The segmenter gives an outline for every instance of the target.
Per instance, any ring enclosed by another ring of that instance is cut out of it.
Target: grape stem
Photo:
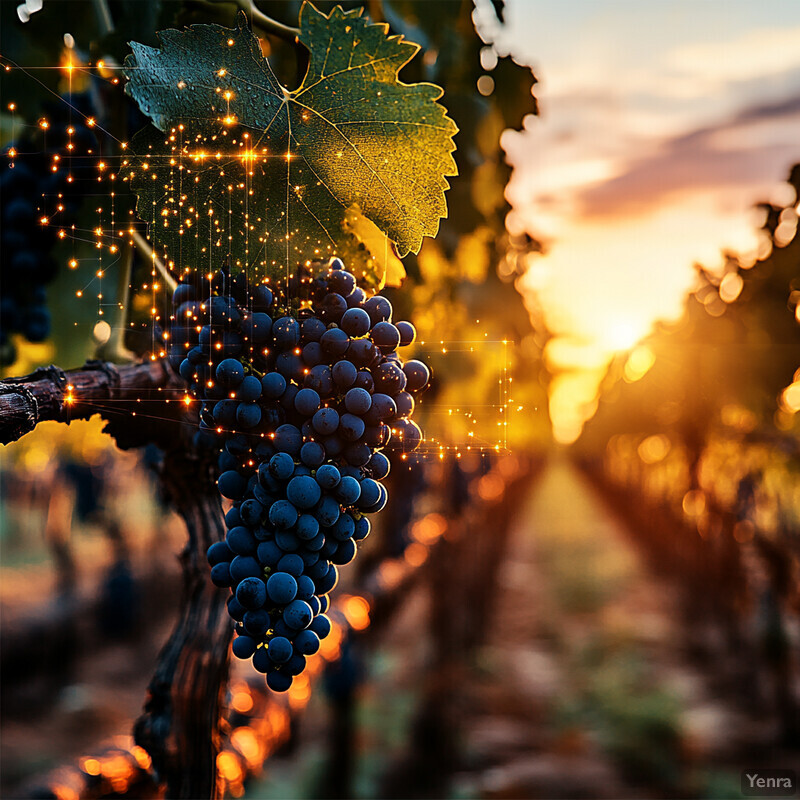
[[[93,0],[93,5],[98,22],[104,36],[113,33],[116,29],[110,11],[107,0]]]
[[[170,292],[174,292],[178,285],[178,282],[166,266],[160,259],[148,241],[137,231],[133,231],[132,235],[132,239],[136,247],[147,259],[151,261],[155,268],[161,276],[165,284]]]
[[[114,313],[115,317],[115,323],[112,327],[108,341],[98,346],[95,353],[96,357],[116,364],[125,363],[133,363],[139,360],[136,355],[125,347],[125,337],[128,326],[130,307],[128,300],[128,291],[131,281],[133,262],[133,248],[126,244],[123,248],[122,255],[122,268],[118,271],[116,296],[117,306]]]

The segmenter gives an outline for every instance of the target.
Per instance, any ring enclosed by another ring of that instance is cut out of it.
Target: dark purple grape
[[[406,388],[407,378],[405,373],[398,363],[390,361],[385,361],[372,371],[375,382],[376,389],[381,392],[394,396]]]
[[[384,353],[389,353],[395,350],[400,344],[400,333],[398,329],[389,322],[379,322],[373,328],[370,335],[373,341],[380,350]]]
[[[366,299],[366,293],[358,286],[346,299],[349,308],[361,307]]]
[[[364,389],[358,387],[350,389],[345,395],[344,400],[346,411],[356,415],[361,416],[368,412],[372,404],[372,396]]]
[[[402,369],[407,379],[407,390],[410,392],[418,392],[425,388],[430,380],[430,371],[426,364],[418,360],[410,360],[403,365]]]
[[[370,372],[366,370],[360,370],[357,376],[354,386],[358,388],[362,388],[371,393],[373,392],[375,387],[374,380]]]
[[[345,440],[349,442],[354,442],[360,439],[363,435],[365,427],[363,420],[361,418],[350,413],[346,413],[341,416],[338,431],[340,436]]]
[[[316,317],[311,317],[302,321],[301,328],[301,336],[303,343],[318,342],[327,329],[326,324]]]
[[[269,311],[273,305],[274,299],[272,291],[266,285],[259,285],[251,290],[250,303],[254,311]]]
[[[339,425],[339,415],[334,408],[324,408],[317,411],[312,418],[312,423],[315,430],[321,435],[326,436],[335,433]]]
[[[322,318],[328,322],[338,323],[342,318],[348,307],[346,299],[337,293],[331,293],[326,296],[323,301],[321,311]]]
[[[391,304],[386,298],[375,295],[364,302],[364,307],[369,315],[373,325],[383,321],[390,322],[392,317],[392,308]]]
[[[260,312],[255,312],[246,317],[241,324],[241,331],[245,339],[256,345],[265,343],[269,340],[272,328],[272,320],[266,313]]]
[[[371,323],[370,317],[366,311],[360,308],[352,308],[345,311],[341,319],[341,328],[349,335],[353,337],[358,337],[366,335],[370,331]]]
[[[308,388],[303,388],[297,394],[294,399],[294,405],[297,412],[306,416],[311,416],[319,409],[320,403],[320,396],[315,390]]]
[[[371,363],[377,351],[373,342],[368,339],[356,339],[350,343],[348,350],[348,358],[356,367],[365,367]]]
[[[306,366],[310,368],[319,365],[324,359],[324,355],[321,346],[318,342],[310,342],[302,348],[302,359]]]
[[[397,416],[402,417],[407,417],[412,414],[415,406],[415,402],[413,396],[406,391],[397,394],[394,398],[397,409]]]
[[[310,369],[309,373],[305,376],[304,381],[305,386],[314,390],[321,396],[326,396],[330,394],[333,388],[333,381],[331,369],[327,364],[320,364]]]
[[[343,356],[347,350],[350,342],[349,338],[346,332],[339,328],[330,328],[322,336],[320,342],[323,351],[326,355],[333,356]]]
[[[332,291],[337,293],[345,298],[352,294],[356,287],[356,281],[354,276],[345,270],[332,270],[328,278],[328,288]]]
[[[295,348],[299,344],[300,336],[300,327],[297,321],[291,317],[282,317],[273,323],[272,330],[272,334],[275,344],[279,347],[285,349]]]

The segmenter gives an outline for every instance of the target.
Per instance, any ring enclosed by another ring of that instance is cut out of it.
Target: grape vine
[[[50,334],[51,318],[47,303],[47,286],[58,274],[58,264],[51,252],[57,240],[56,229],[48,224],[50,212],[57,216],[59,225],[66,228],[74,222],[82,200],[82,177],[91,167],[74,164],[68,174],[56,165],[63,155],[70,155],[75,147],[90,151],[98,146],[95,132],[82,122],[70,120],[62,104],[55,103],[38,133],[45,136],[46,148],[40,149],[39,135],[28,133],[4,149],[3,156],[14,168],[4,168],[0,174],[0,192],[11,200],[2,204],[0,214],[0,279],[3,289],[0,305],[0,367],[15,362],[17,350],[12,337],[17,333],[33,344],[44,341]],[[92,106],[87,95],[72,95],[72,105],[88,117]]]

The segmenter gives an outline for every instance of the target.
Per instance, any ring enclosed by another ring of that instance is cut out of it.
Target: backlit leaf
[[[399,255],[418,251],[425,236],[434,236],[446,211],[444,193],[456,168],[452,156],[455,125],[438,102],[442,90],[428,83],[404,84],[397,79],[398,70],[416,54],[417,46],[387,33],[387,26],[371,24],[357,11],[344,11],[338,6],[327,17],[306,2],[300,11],[300,40],[310,52],[308,72],[298,89],[290,92],[279,84],[243,16],[235,30],[216,25],[194,25],[183,31],[162,31],[160,50],[132,43],[132,55],[126,60],[127,90],[160,131],[145,130],[134,138],[122,173],[138,194],[138,215],[150,224],[150,236],[177,270],[215,268],[224,257],[255,275],[282,276],[297,263],[353,249],[347,217],[355,209],[394,244]],[[374,254],[368,269],[382,270],[383,254]],[[360,238],[367,248],[382,236]],[[383,273],[367,276],[380,283]]]

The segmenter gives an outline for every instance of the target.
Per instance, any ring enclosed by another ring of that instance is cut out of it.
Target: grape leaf
[[[301,9],[299,41],[309,49],[309,69],[298,89],[290,91],[279,84],[243,14],[234,30],[214,24],[193,25],[184,31],[162,30],[160,50],[135,43],[125,63],[127,90],[160,131],[149,128],[134,137],[123,171],[138,196],[137,213],[150,224],[150,236],[178,270],[217,267],[222,257],[256,275],[281,275],[295,264],[354,248],[346,216],[355,208],[395,245],[400,256],[419,250],[424,236],[434,236],[446,211],[447,177],[455,174],[453,137],[457,128],[438,101],[443,91],[430,83],[403,84],[397,73],[420,49],[398,36],[387,36],[387,25],[372,24],[357,10],[345,12],[337,5],[327,17],[306,1]],[[386,263],[381,253],[366,264]]]

